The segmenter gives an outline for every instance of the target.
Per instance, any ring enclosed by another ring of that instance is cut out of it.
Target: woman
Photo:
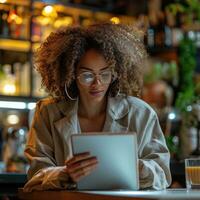
[[[88,28],[78,27],[70,27],[61,29],[51,34],[41,46],[36,55],[35,65],[42,78],[42,83],[53,98],[42,100],[37,103],[36,111],[30,132],[26,148],[25,153],[30,162],[30,168],[28,172],[28,182],[25,186],[24,191],[52,189],[61,189],[70,188],[82,178],[93,172],[98,164],[98,158],[94,157],[88,153],[85,153],[72,156],[70,141],[70,135],[78,133],[106,131],[114,132],[125,131],[135,131],[138,135],[138,151],[140,176],[140,188],[146,188],[163,189],[169,186],[171,181],[169,166],[169,153],[156,115],[152,108],[137,97],[141,94],[142,78],[142,71],[143,65],[146,55],[142,40],[141,33],[132,27],[125,25],[103,24],[89,26]]]

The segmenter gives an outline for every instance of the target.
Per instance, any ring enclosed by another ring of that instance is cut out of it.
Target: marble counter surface
[[[138,199],[147,200],[181,200],[189,200],[198,199],[200,200],[200,190],[192,190],[188,191],[185,189],[170,189],[159,191],[148,190],[142,191],[70,191],[64,190],[58,191],[60,190],[54,191],[36,191],[28,193],[24,193],[22,189],[20,189],[18,195],[19,199],[34,200],[42,199],[45,200],[53,200],[57,199],[62,200],[70,199],[77,200],[110,200],[140,200]]]
[[[173,200],[182,199],[198,199],[200,200],[200,190],[188,190],[184,188],[182,189],[168,189],[160,191],[149,190],[139,191],[84,191],[85,193],[101,195],[112,196],[117,196],[130,198],[133,197],[143,198],[154,199],[166,200],[171,199],[169,200],[175,199]]]

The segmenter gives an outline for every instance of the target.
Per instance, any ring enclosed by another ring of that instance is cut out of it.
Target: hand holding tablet
[[[88,175],[95,169],[96,169],[97,165],[98,165],[98,161],[96,157],[95,156],[91,156],[89,152],[83,152],[85,153],[80,153],[73,156],[70,160],[66,161],[66,171],[73,182],[77,182],[82,178]]]

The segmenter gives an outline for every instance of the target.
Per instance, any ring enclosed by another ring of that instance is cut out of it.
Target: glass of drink
[[[185,159],[185,171],[186,181],[186,185],[187,189],[200,189],[200,158],[188,158],[190,159]]]

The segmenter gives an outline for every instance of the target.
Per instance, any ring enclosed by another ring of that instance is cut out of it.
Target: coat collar
[[[77,124],[77,118],[78,100],[76,101],[70,101],[62,100],[57,103],[57,106],[60,111],[63,115],[60,119],[54,122],[55,128],[57,129],[58,133],[66,145],[64,145],[64,152],[65,156],[70,155],[72,155],[72,151],[70,145],[71,145],[70,140],[70,135],[78,133],[80,131]],[[127,131],[129,126],[128,119],[129,118],[125,118],[125,120],[119,120],[124,117],[128,114],[129,110],[129,105],[126,97],[120,96],[113,98],[108,97],[107,114],[107,118],[104,125],[104,129],[103,129],[106,133],[107,131],[112,132],[116,132]]]
[[[129,105],[127,99],[124,95],[119,95],[116,97],[108,97],[107,111],[113,120],[117,120],[123,118],[129,111]],[[62,113],[65,116],[69,117],[69,118],[76,114],[77,114],[78,105],[78,101],[80,100],[76,99],[78,100],[72,101],[70,100],[66,102],[66,100],[63,100],[57,103],[59,109]]]

